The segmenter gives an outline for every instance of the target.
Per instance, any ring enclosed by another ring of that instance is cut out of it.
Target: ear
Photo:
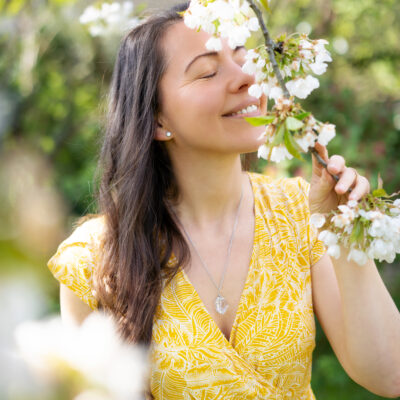
[[[157,127],[155,132],[154,139],[160,141],[167,141],[171,139],[172,138],[172,134],[171,136],[167,136],[166,133],[169,131],[163,125],[161,119],[158,118],[157,121]]]

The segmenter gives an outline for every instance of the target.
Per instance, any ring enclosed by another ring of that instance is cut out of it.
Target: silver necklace
[[[234,225],[229,244],[223,272],[219,285],[216,284],[205,263],[200,255],[197,250],[194,244],[189,235],[180,221],[175,212],[174,213],[178,221],[185,233],[188,239],[192,245],[201,262],[202,265],[216,289],[217,289],[217,296],[214,303],[216,311],[220,314],[224,314],[229,306],[226,300],[222,295],[221,292],[224,280],[225,274],[228,264],[230,254],[233,240],[238,220],[239,212],[243,196],[243,185],[242,187],[241,196],[237,210]]]

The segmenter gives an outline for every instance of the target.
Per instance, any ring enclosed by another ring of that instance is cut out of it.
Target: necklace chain
[[[228,264],[231,251],[232,244],[238,221],[239,212],[242,201],[243,195],[243,187],[242,185],[241,195],[239,203],[236,214],[234,225],[230,239],[228,247],[227,254],[224,267],[222,276],[219,285],[216,284],[204,261],[200,255],[190,236],[177,216],[175,212],[173,212],[183,230],[200,260],[202,265],[209,277],[211,281],[217,290],[217,296],[215,302],[216,311],[221,314],[225,313],[228,307],[228,305],[225,299],[221,294],[221,292]]]

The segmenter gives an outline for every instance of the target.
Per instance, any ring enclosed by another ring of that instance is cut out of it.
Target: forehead
[[[186,26],[183,21],[179,21],[168,28],[161,42],[164,55],[166,59],[167,69],[171,65],[178,66],[184,69],[189,62],[196,56],[207,51],[205,44],[210,37],[210,35],[203,31],[197,31]]]

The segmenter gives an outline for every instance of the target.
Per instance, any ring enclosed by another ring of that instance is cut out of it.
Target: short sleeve
[[[326,249],[322,241],[318,240],[318,230],[315,226],[310,223],[310,213],[308,199],[309,195],[310,185],[307,181],[300,177],[298,177],[297,180],[301,191],[302,191],[305,204],[304,203],[305,210],[307,229],[307,238],[309,247],[310,255],[310,266],[314,265],[324,254]]]
[[[99,252],[101,248],[101,239],[104,227],[104,222],[103,217],[98,217],[89,220],[80,225],[69,237],[60,244],[56,252],[48,262],[47,266],[58,281],[66,286],[71,290],[92,309],[97,309],[97,301],[92,291],[93,285],[93,274],[99,259]]]

